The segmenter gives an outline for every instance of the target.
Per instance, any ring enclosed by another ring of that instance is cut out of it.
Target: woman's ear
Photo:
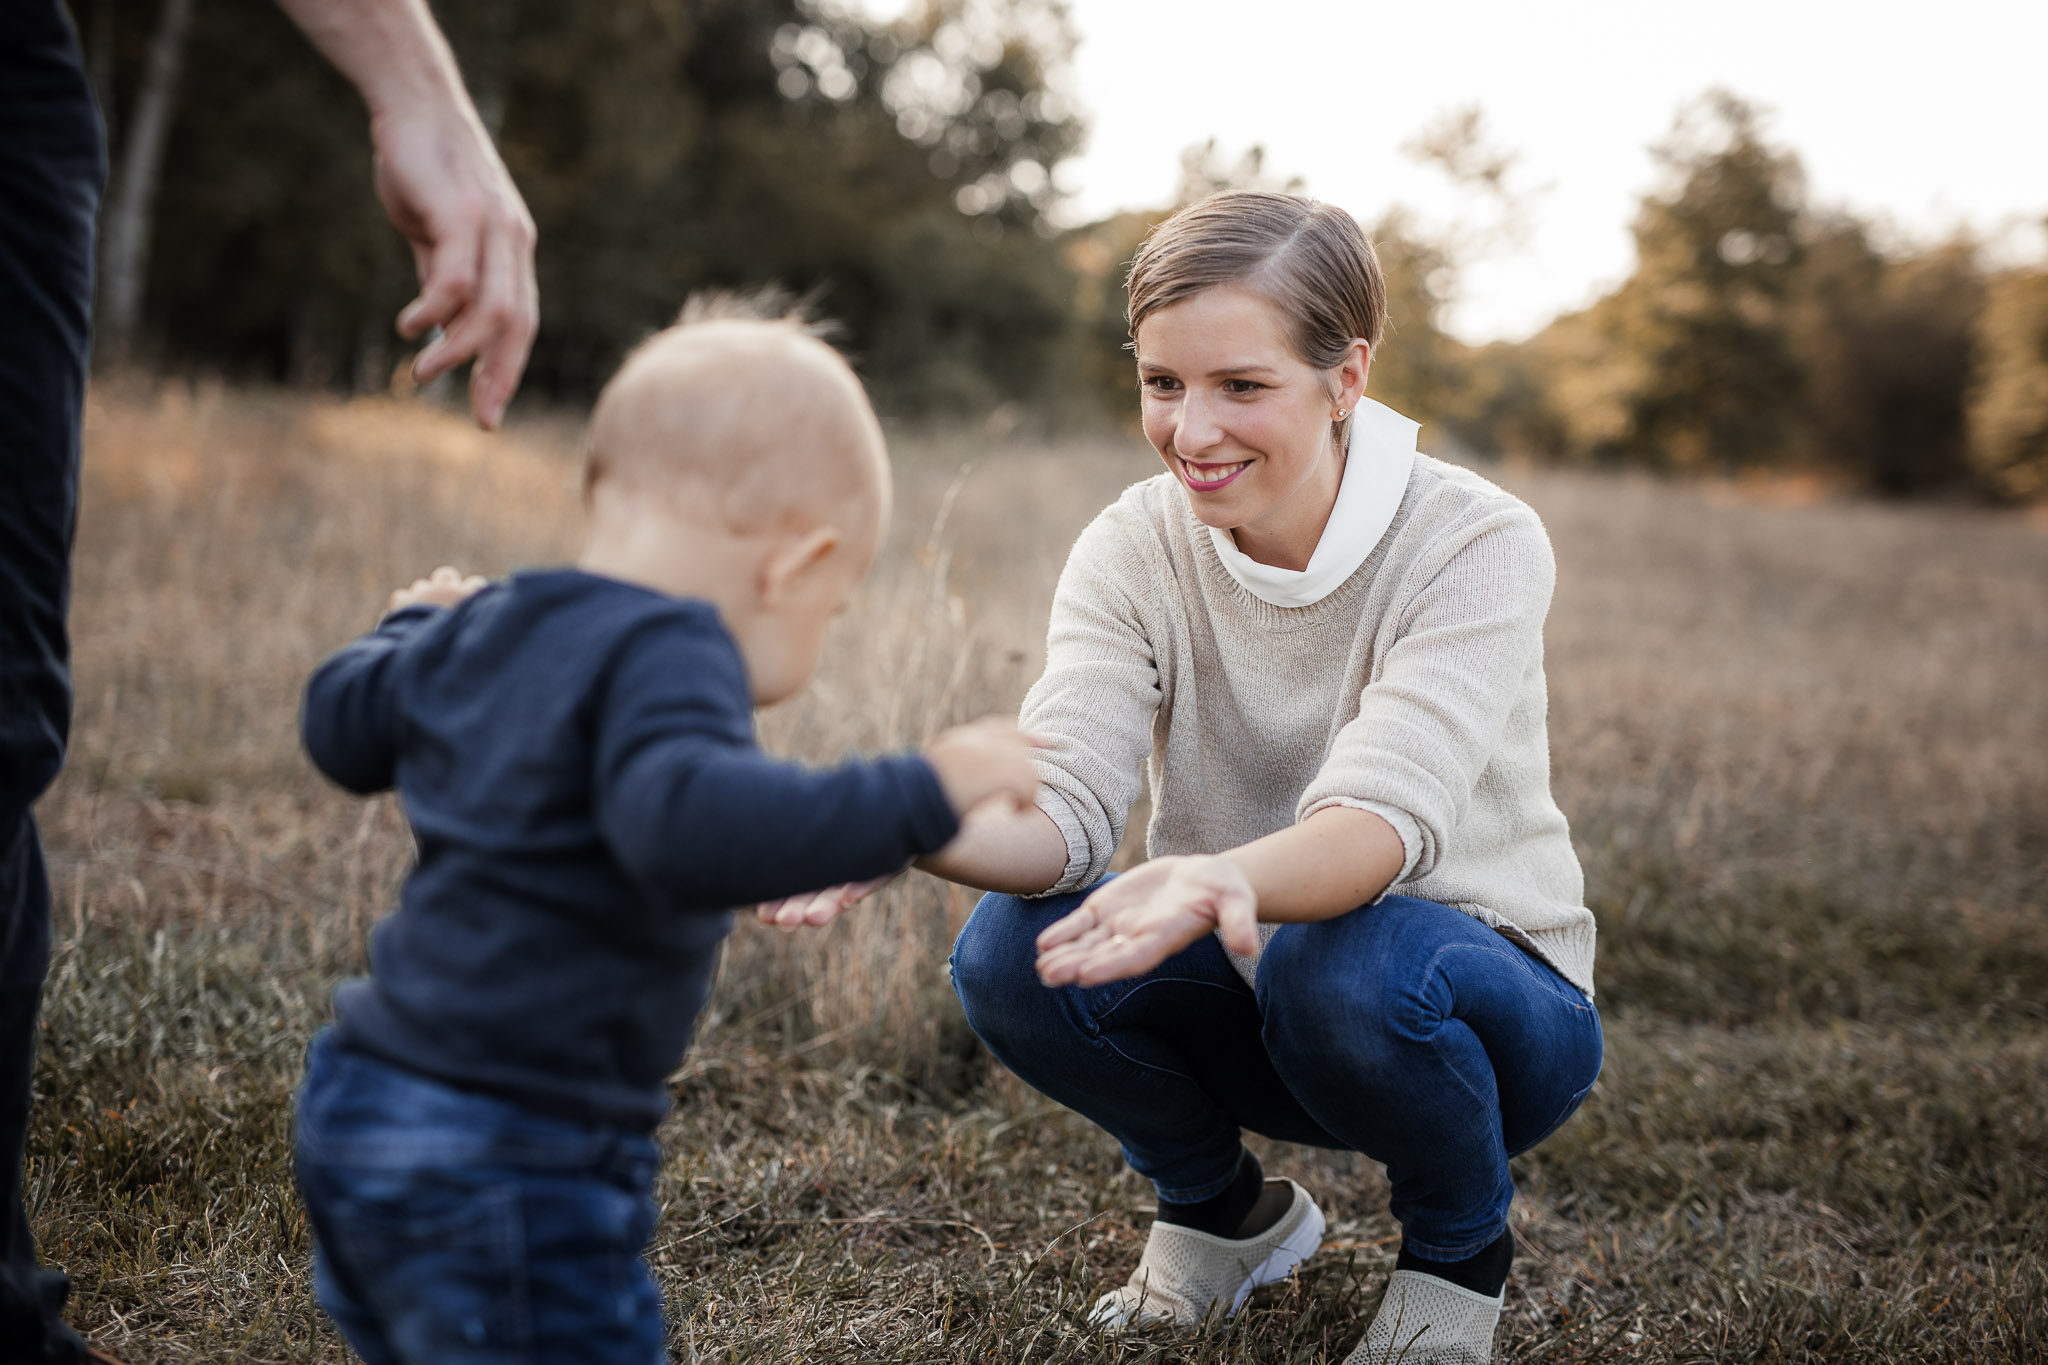
[[[1336,375],[1338,383],[1338,406],[1348,412],[1356,409],[1365,392],[1371,359],[1371,345],[1362,338],[1353,338],[1337,368]]]
[[[772,606],[785,599],[825,560],[840,546],[843,537],[837,527],[819,526],[783,538],[762,563],[758,580],[763,604]]]

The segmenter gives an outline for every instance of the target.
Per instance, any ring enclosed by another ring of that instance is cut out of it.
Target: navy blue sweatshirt
[[[576,1118],[651,1130],[669,1108],[664,1079],[681,1061],[735,906],[884,874],[952,839],[958,823],[929,763],[909,755],[815,770],[769,758],[757,748],[744,663],[712,607],[573,570],[526,572],[485,588],[454,609],[404,608],[320,665],[307,686],[302,721],[305,746],[322,773],[358,794],[396,788],[417,840],[419,857],[396,910],[372,935],[369,976],[336,992],[337,1031],[345,1045],[420,1074]]]

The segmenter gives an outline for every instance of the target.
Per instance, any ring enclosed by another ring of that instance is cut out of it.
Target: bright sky
[[[1517,182],[1536,194],[1527,246],[1469,269],[1450,323],[1469,340],[1528,334],[1559,311],[1584,304],[1625,275],[1633,257],[1627,224],[1656,174],[1647,148],[1665,134],[1680,103],[1718,83],[1770,110],[1769,132],[1803,157],[1814,201],[1847,207],[1920,238],[1966,226],[2004,236],[2007,251],[2038,251],[2048,198],[2048,1],[1952,0],[1933,6],[1886,0],[1547,0],[1351,0],[1069,0],[1080,39],[1072,85],[1092,128],[1088,148],[1060,177],[1074,193],[1072,218],[1168,202],[1177,183],[1180,150],[1213,136],[1228,155],[1263,143],[1270,173],[1304,177],[1308,191],[1369,221],[1397,201],[1440,221],[1464,211],[1439,174],[1407,159],[1399,148],[1446,109],[1479,103],[1495,144],[1521,152]],[[872,11],[900,10],[897,0],[873,0]]]

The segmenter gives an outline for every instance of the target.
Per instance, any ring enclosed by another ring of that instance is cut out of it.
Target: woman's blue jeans
[[[651,1194],[659,1154],[647,1135],[542,1114],[497,1097],[458,1090],[351,1051],[323,1032],[310,1048],[296,1122],[296,1172],[315,1235],[315,1296],[366,1365],[510,1365],[514,1362],[663,1365],[667,1362],[660,1296],[641,1255],[656,1220]]]
[[[1280,927],[1259,960],[1256,989],[1244,984],[1213,935],[1204,937],[1143,977],[1093,988],[1045,988],[1034,975],[1035,935],[1079,904],[1086,892],[1033,900],[992,893],[982,900],[955,944],[951,970],[970,1025],[1001,1062],[1039,1091],[1093,1120],[1121,1142],[1126,1160],[1171,1202],[1195,1202],[1223,1192],[1237,1169],[1243,1128],[1284,1141],[1361,1152],[1386,1166],[1405,1247],[1428,1260],[1460,1260],[1488,1246],[1505,1228],[1512,1191],[1507,1160],[1549,1136],[1580,1105],[1600,1069],[1603,1042],[1597,1012],[1585,996],[1542,961],[1470,916],[1433,902],[1395,895],[1327,921]]]

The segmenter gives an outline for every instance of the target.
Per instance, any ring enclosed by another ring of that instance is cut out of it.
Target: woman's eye
[[[1159,394],[1169,394],[1179,391],[1179,381],[1169,376],[1154,375],[1145,377],[1141,382],[1143,387],[1148,391]]]
[[[1253,381],[1242,379],[1233,379],[1225,381],[1224,387],[1226,392],[1241,396],[1255,392],[1266,386]]]

